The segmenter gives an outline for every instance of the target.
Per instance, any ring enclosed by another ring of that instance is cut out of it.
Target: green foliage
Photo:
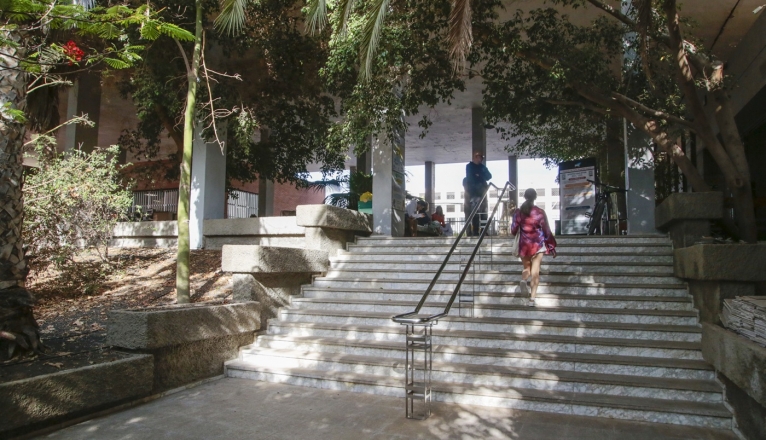
[[[87,290],[93,288],[95,284],[108,269],[107,246],[117,221],[126,213],[132,202],[131,192],[125,189],[121,183],[120,170],[117,159],[119,148],[115,146],[86,153],[78,149],[56,154],[52,138],[42,136],[35,140],[40,166],[27,176],[24,188],[25,205],[24,226],[25,238],[30,245],[30,252],[37,261],[51,264],[61,272],[66,288]],[[83,252],[98,256],[97,262],[81,260]]]
[[[342,168],[346,149],[328,145],[325,138],[335,112],[333,100],[325,94],[325,86],[318,72],[327,54],[326,46],[320,38],[303,33],[301,17],[294,12],[295,3],[289,0],[264,0],[243,3],[246,18],[240,34],[232,35],[221,27],[222,34],[206,33],[206,43],[222,49],[222,59],[208,60],[208,68],[220,72],[239,73],[242,79],[210,73],[210,89],[217,111],[217,123],[226,125],[227,175],[228,181],[251,181],[260,176],[282,182],[289,181],[300,185],[307,176],[307,164],[320,163],[326,171]],[[171,41],[158,41],[150,45],[142,55],[145,61],[119,84],[121,94],[132,99],[138,109],[139,123],[137,129],[124,132],[119,143],[141,158],[159,159],[177,162],[181,159],[177,153],[162,157],[159,148],[164,130],[180,134],[179,117],[185,107],[186,91],[186,67],[175,43]],[[168,20],[178,14],[185,13],[179,22],[193,22],[190,11],[184,12],[185,4],[169,1],[160,3]],[[198,114],[203,118],[205,127],[210,124],[210,94],[204,85],[198,92]],[[169,166],[165,179],[174,180],[178,178],[178,166]],[[234,59],[247,56],[248,65],[228,63],[227,59]],[[268,131],[268,136],[260,136],[261,130]],[[208,129],[204,135],[213,136]]]
[[[327,82],[329,91],[342,99],[341,108],[343,119],[331,127],[329,138],[331,145],[338,149],[354,145],[357,154],[367,150],[371,136],[386,136],[393,139],[395,133],[407,130],[401,115],[417,115],[423,107],[432,108],[441,102],[450,103],[456,90],[462,91],[465,87],[464,79],[455,74],[449,50],[446,44],[451,4],[446,0],[423,2],[392,1],[386,11],[386,19],[378,25],[379,38],[377,48],[369,57],[360,59],[360,53],[370,37],[368,11],[378,11],[376,0],[356,1],[346,22],[346,31],[333,33],[330,43],[330,55],[322,74]],[[474,26],[480,29],[497,16],[494,10],[500,3],[493,0],[481,0],[473,3]],[[342,27],[345,11],[340,8],[332,11],[330,19],[336,28]],[[427,113],[419,123],[424,136],[431,123]],[[360,82],[360,71],[366,68],[367,62],[371,66],[370,75]]]

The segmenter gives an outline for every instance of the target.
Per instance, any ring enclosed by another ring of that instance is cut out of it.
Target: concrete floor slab
[[[225,378],[169,395],[149,403],[53,432],[38,438],[120,440],[143,439],[245,439],[270,440],[301,439],[324,440],[444,439],[605,440],[610,439],[629,440],[712,439],[733,440],[737,438],[733,432],[680,426],[642,423],[600,418],[565,415],[452,404],[434,404],[434,414],[426,421],[405,420],[403,399],[364,394],[317,389],[231,378]]]

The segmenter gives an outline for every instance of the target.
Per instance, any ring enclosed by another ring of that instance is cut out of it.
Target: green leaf
[[[130,67],[130,66],[131,65],[124,61],[118,59],[112,58],[104,58],[104,62],[108,65],[114,69],[124,69]]]
[[[220,32],[229,35],[236,35],[241,33],[246,17],[244,10],[248,0],[222,0],[221,9],[221,13],[216,19],[214,23],[215,28]]]

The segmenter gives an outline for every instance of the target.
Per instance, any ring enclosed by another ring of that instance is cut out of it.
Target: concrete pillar
[[[368,149],[368,151],[359,155],[357,158],[356,172],[357,171],[370,175],[372,171],[372,153]]]
[[[508,157],[509,177],[509,182],[515,186],[516,190],[512,191],[510,199],[515,206],[519,206],[518,201],[519,194],[518,171],[518,160],[517,156],[513,155]]]
[[[225,217],[226,201],[226,162],[225,139],[223,148],[216,142],[205,142],[201,137],[201,124],[197,124],[193,145],[191,179],[189,232],[191,249],[200,249],[204,247],[203,225],[205,219],[221,219]],[[219,130],[220,135],[225,131]]]
[[[472,126],[472,149],[469,153],[469,162],[472,158],[473,151],[480,151],[486,157],[486,130],[482,107],[471,108]]]
[[[68,150],[80,147],[86,152],[92,151],[94,147],[98,146],[98,135],[101,100],[101,76],[96,72],[87,72],[80,74],[68,90],[67,105],[67,119],[85,114],[95,125],[91,127],[79,124],[71,124],[65,127],[65,142],[64,147]]]
[[[436,208],[434,204],[435,178],[435,163],[432,161],[425,161],[425,198],[429,206],[430,211],[433,212]]]
[[[270,217],[275,215],[274,210],[274,181],[259,177],[258,207],[258,217]]]
[[[611,118],[607,121],[606,130],[606,174],[601,177],[602,182],[611,185],[620,187],[624,185],[625,155],[624,144],[622,140],[623,130],[623,123],[621,118]],[[614,220],[618,214],[621,219],[626,218],[626,195],[623,193],[618,193],[613,196],[614,207],[616,208]]]
[[[405,192],[405,176],[404,172],[405,152],[404,133],[396,133],[393,140],[389,138],[388,134],[384,132],[373,141],[372,150],[373,189],[373,234],[397,237],[404,236]]]
[[[625,188],[629,189],[626,200],[628,224],[628,234],[656,233],[655,222],[655,190],[654,185],[655,181],[653,156],[649,150],[651,140],[643,133],[624,120],[625,158],[626,162],[625,171]]]
[[[275,215],[274,210],[274,183],[272,180],[268,180],[259,176],[258,207],[258,217],[270,217]],[[269,129],[260,129],[260,139],[262,143],[268,141],[269,133]]]

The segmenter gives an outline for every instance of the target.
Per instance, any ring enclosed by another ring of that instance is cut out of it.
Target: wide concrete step
[[[672,246],[669,242],[665,244],[638,244],[629,246],[605,244],[594,244],[586,246],[573,244],[557,244],[557,250],[563,253],[600,254],[605,252],[624,255],[672,255]],[[347,244],[348,252],[359,254],[372,253],[383,251],[398,251],[402,253],[432,253],[446,255],[451,247],[451,243],[437,244],[416,244],[396,243],[386,244],[380,243],[360,242],[356,244]],[[457,247],[461,253],[470,253],[474,248],[476,244],[462,244]],[[485,250],[500,253],[511,246],[493,245]]]
[[[616,246],[631,246],[637,244],[654,244],[667,245],[671,243],[667,235],[661,234],[650,234],[648,235],[612,236],[572,236],[560,235],[555,237],[558,243],[570,245],[574,244],[587,246],[589,245],[604,244]],[[357,244],[369,243],[386,244],[407,244],[411,245],[426,244],[452,244],[457,237],[399,237],[371,236],[369,237],[357,237]],[[512,241],[512,237],[506,236],[486,236],[483,243],[491,241],[496,244],[509,243]],[[473,247],[478,239],[474,237],[463,237],[460,243],[470,243]]]
[[[639,397],[647,397],[702,402],[722,402],[721,387],[713,380],[696,380],[607,374],[595,372],[585,372],[550,370],[450,362],[444,363],[436,361],[432,365],[432,380],[447,383],[469,383],[474,386],[508,386],[518,388]],[[405,380],[405,359],[331,353],[322,353],[272,349],[257,349],[243,352],[240,360],[255,368],[266,367],[309,369],[395,377]]]
[[[654,341],[678,341],[700,343],[701,333],[699,326],[664,325],[652,324],[628,324],[612,322],[555,321],[528,319],[484,318],[479,319],[456,316],[448,316],[441,319],[437,327],[447,332],[454,331],[469,332],[443,336],[458,339],[467,336],[477,339],[497,340],[516,335],[541,335],[620,339],[638,339]],[[385,313],[358,313],[340,312],[334,313],[323,321],[313,319],[317,313],[313,311],[312,315],[289,313],[289,321],[269,320],[269,328],[279,328],[282,323],[295,328],[305,323],[307,327],[300,336],[313,336],[317,330],[314,326],[329,326],[334,333],[330,335],[321,327],[322,336],[341,337],[359,337],[392,340],[405,340],[400,325],[386,320],[391,317]],[[371,329],[369,333],[359,334],[352,332],[346,335],[347,325],[351,325],[352,329],[365,328]],[[306,316],[306,322],[291,318],[295,316]],[[345,323],[352,319],[358,323],[352,324]],[[283,333],[277,329],[271,333]],[[390,329],[384,332],[381,328]]]
[[[714,369],[704,361],[668,358],[646,357],[524,350],[509,350],[493,348],[456,345],[436,344],[433,349],[434,362],[501,366],[508,367],[610,374],[665,378],[704,380],[711,381],[715,379]],[[336,332],[340,337],[292,336],[281,334],[259,336],[254,344],[241,350],[242,356],[272,347],[283,347],[274,349],[308,353],[324,353],[344,355],[359,355],[392,358],[400,361],[404,359],[404,341],[367,339],[350,340],[342,337],[351,335],[356,331],[363,332],[360,328],[353,329],[347,328],[345,332]],[[299,324],[293,330],[297,333],[307,329]],[[278,331],[287,331],[291,323],[285,323]],[[316,326],[331,331],[333,327],[320,324]],[[297,347],[309,345],[312,349],[308,352]]]
[[[663,310],[572,307],[556,307],[509,305],[475,304],[472,307],[472,316],[479,318],[502,318],[535,319],[558,321],[599,322],[611,322],[640,324],[697,325],[697,312],[692,310]],[[395,315],[413,311],[418,303],[413,301],[387,301],[345,300],[309,298],[292,298],[292,305],[300,310],[362,312],[374,312]],[[437,315],[444,311],[446,304],[427,301],[419,313]],[[449,313],[453,315],[460,314],[459,306],[455,306]]]
[[[731,415],[720,402],[699,402],[605,395],[484,385],[475,386],[469,383],[453,383],[433,382],[433,400],[467,404],[473,404],[560,413],[566,413],[665,423],[680,424],[724,429],[731,427]],[[393,396],[403,396],[403,382],[397,378],[354,373],[295,368],[253,367],[244,362],[237,360],[226,363],[226,372],[228,376],[330,389],[346,390]]]
[[[621,263],[570,263],[562,264],[558,262],[553,263],[546,260],[541,266],[542,273],[635,274],[648,274],[673,276],[673,265],[643,264],[633,263],[629,264]],[[350,271],[374,269],[384,271],[391,271],[414,270],[435,273],[442,265],[442,260],[424,261],[410,261],[403,259],[397,261],[391,260],[357,259],[349,260],[331,258],[331,269]],[[516,273],[520,273],[523,268],[521,261],[504,261],[486,258],[476,258],[472,264],[480,271],[498,271]],[[466,256],[453,256],[443,269],[450,271],[459,271],[465,268]]]
[[[590,295],[541,293],[536,296],[536,304],[540,307],[581,307],[664,310],[693,310],[693,305],[689,296]],[[425,291],[413,290],[394,290],[351,288],[344,289],[336,288],[322,288],[310,286],[303,286],[302,291],[304,297],[309,298],[345,300],[392,301],[420,301]],[[468,288],[462,290],[461,297],[472,296],[474,303],[492,305],[511,305],[522,306],[526,304],[530,295],[518,293],[485,292]],[[449,290],[431,291],[429,299],[435,302],[447,302],[453,292]]]
[[[585,253],[565,251],[560,251],[555,259],[550,257],[544,258],[544,264],[561,264],[584,263],[594,264],[603,263],[612,263],[616,264],[623,263],[658,264],[673,265],[673,256],[670,252],[664,255],[640,255],[620,253]],[[359,254],[341,250],[335,258],[337,260],[354,261],[358,259],[377,261],[435,261],[442,262],[447,255],[448,249],[438,253],[422,253],[414,254],[398,250],[387,249],[377,252],[363,253]],[[491,253],[493,261],[518,263],[520,259],[509,252],[497,251],[493,253],[485,250],[480,250],[475,257],[479,260],[489,260]],[[458,252],[454,253],[452,258],[467,258],[471,253],[463,249],[462,253]]]
[[[535,334],[519,334],[513,333],[488,336],[469,331],[461,333],[454,330],[444,335],[435,343],[441,344],[491,348],[505,350],[526,350],[628,356],[638,356],[698,360],[702,359],[699,342],[651,340],[645,339],[603,338],[579,336]],[[266,344],[272,348],[302,349],[324,351],[325,337],[279,335],[275,334],[259,337],[256,343],[260,346]],[[305,320],[300,322],[304,323],[345,325],[354,326],[367,326],[371,324],[352,322],[343,323]],[[343,349],[355,350],[354,344],[360,341],[346,340]],[[402,345],[404,338],[400,336]],[[380,334],[373,334],[374,338]]]
[[[593,272],[583,273],[571,273],[556,271],[541,271],[541,278],[548,282],[569,283],[627,284],[641,284],[649,286],[658,284],[684,286],[685,281],[666,274],[618,274]],[[351,270],[337,269],[330,269],[323,278],[344,278],[355,277],[359,279],[389,280],[394,279],[421,280],[431,281],[436,274],[435,270],[400,269],[396,271],[389,271],[382,269],[372,268]],[[496,270],[490,271],[477,268],[472,268],[465,278],[486,283],[497,282],[518,282],[521,278],[521,270],[515,271]],[[462,270],[444,270],[439,277],[439,280],[448,281],[457,281],[462,275]]]
[[[562,282],[552,281],[549,277],[543,276],[538,287],[538,294],[545,293],[600,294],[635,295],[664,296],[688,296],[687,285],[676,283],[671,284],[619,283],[608,283],[587,281],[573,282]],[[432,279],[421,279],[357,277],[347,273],[345,277],[315,277],[311,286],[325,288],[361,288],[391,290],[420,290],[424,292],[430,283]],[[462,284],[463,289],[491,292],[521,293],[518,279],[511,281],[494,281],[467,277]],[[437,290],[453,290],[456,286],[457,280],[440,280],[433,287]]]

